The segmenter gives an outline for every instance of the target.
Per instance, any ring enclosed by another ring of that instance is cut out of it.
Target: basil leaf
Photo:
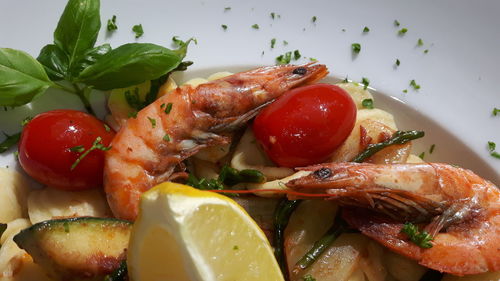
[[[6,48],[0,48],[0,106],[19,106],[30,102],[35,96],[44,92],[49,87],[54,85],[50,80],[41,64],[28,54],[22,51]]]
[[[44,47],[41,51],[37,59],[44,67],[47,73],[51,80],[55,81],[62,80],[67,76],[68,70],[68,57],[64,51],[63,51],[57,46],[53,44],[49,44]]]
[[[69,60],[68,69],[72,70],[74,66],[87,50],[93,48],[96,41],[101,26],[100,17],[100,0],[69,0],[63,13],[60,18],[56,29],[54,33],[54,43],[68,55]]]
[[[118,88],[123,88],[139,84],[147,80],[153,80],[165,74],[174,69],[180,64],[182,57],[176,52],[154,44],[146,43],[130,43],[121,46],[111,51],[102,57],[94,64],[82,71],[77,81],[91,85],[100,90],[108,90]]]
[[[106,54],[111,51],[112,47],[108,44],[103,44],[103,45],[87,50],[84,54],[78,61],[75,65],[73,71],[73,77],[77,77],[83,70],[92,65],[95,63]]]

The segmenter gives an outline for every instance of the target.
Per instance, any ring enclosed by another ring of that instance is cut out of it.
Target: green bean
[[[403,144],[410,141],[416,139],[421,138],[426,134],[422,131],[417,131],[399,131],[395,132],[393,136],[389,139],[383,142],[368,145],[368,147],[354,158],[352,161],[353,162],[361,163],[362,162],[376,153],[385,148],[391,145],[398,144]]]
[[[285,277],[285,280],[288,280],[288,272],[285,259],[284,250],[284,231],[289,221],[291,215],[296,208],[300,204],[301,200],[291,200],[291,201],[284,199],[279,204],[276,209],[274,218],[275,236],[274,243],[275,241],[275,256],[280,266],[281,271]]]

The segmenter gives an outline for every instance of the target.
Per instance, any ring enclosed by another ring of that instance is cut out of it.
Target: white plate
[[[236,66],[274,64],[275,57],[288,51],[299,50],[303,56],[315,58],[329,67],[333,77],[360,80],[362,76],[369,78],[372,86],[381,92],[378,105],[391,108],[404,129],[424,129],[428,135],[416,148],[416,152],[427,150],[431,144],[436,144],[435,153],[428,160],[449,162],[469,168],[498,184],[500,183],[500,160],[489,156],[486,143],[493,140],[500,147],[500,116],[492,116],[493,107],[500,108],[500,93],[498,89],[500,57],[495,50],[500,49],[500,19],[497,15],[500,10],[500,1],[486,0],[479,3],[464,0],[418,1],[330,1],[277,0],[271,1],[176,1],[103,0],[101,6],[102,30],[98,42],[109,42],[114,46],[135,41],[131,26],[142,23],[145,33],[137,42],[150,42],[170,46],[172,36],[178,35],[183,39],[196,36],[199,44],[190,46],[187,59],[195,62],[189,72],[208,72],[215,69],[232,69]],[[0,7],[0,46],[24,50],[36,57],[44,45],[52,42],[52,34],[66,1],[4,0]],[[19,129],[18,123],[24,116],[0,112],[0,130],[11,133]],[[104,33],[106,21],[113,15],[117,16],[118,31],[112,34]],[[48,103],[38,110],[61,107],[67,103],[45,98]],[[0,155],[0,166],[15,164],[12,155]],[[361,43],[360,55],[352,56],[351,43]],[[413,79],[422,86],[419,91],[412,90],[408,83]],[[398,36],[398,30],[404,27],[409,31],[403,36]],[[272,38],[278,39],[275,48],[271,50],[270,43]],[[424,46],[416,46],[419,38],[423,40]],[[401,60],[401,66],[395,67],[395,59]],[[370,32],[363,34],[362,29],[369,26]],[[398,20],[402,26],[394,26],[394,20]],[[222,23],[228,26],[226,32],[221,28]],[[252,24],[259,24],[259,29],[252,29]],[[271,18],[272,11],[281,17]],[[80,104],[72,102],[73,107],[79,108]],[[318,19],[312,23],[313,15]],[[289,44],[284,46],[283,39]]]

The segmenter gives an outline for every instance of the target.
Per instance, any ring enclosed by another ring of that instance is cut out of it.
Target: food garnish
[[[362,77],[362,80],[361,82],[364,86],[365,91],[368,87],[370,83],[370,80],[368,78],[364,77]]]
[[[500,159],[500,152],[499,154],[496,150],[496,143],[491,141],[488,141],[488,150],[490,154],[492,157]]]
[[[401,37],[402,36],[406,34],[408,30],[407,28],[403,28],[399,30],[398,33]]]
[[[137,24],[139,25],[135,25],[132,27],[132,31],[135,33],[135,37],[136,39],[142,37],[144,33],[143,29],[142,24]]]
[[[400,26],[400,24],[398,20],[394,20],[394,25],[396,26]]]
[[[396,59],[396,63],[395,61],[396,66],[400,66],[400,60],[398,59]]]
[[[316,23],[317,19],[316,15],[315,17],[314,15],[311,20],[313,23]]]
[[[316,280],[312,275],[306,274],[308,275],[303,276],[303,281],[316,281]]]
[[[425,231],[419,231],[418,226],[415,225],[409,222],[405,223],[401,230],[401,232],[406,234],[410,240],[411,241],[418,246],[422,248],[429,248],[433,247],[432,243],[430,242],[434,239],[433,238],[430,234]]]
[[[352,43],[351,46],[352,51],[357,54],[360,53],[361,49],[361,45],[358,43]]]
[[[363,33],[368,33],[370,30],[366,25],[363,29]]]
[[[259,29],[260,28],[258,24],[253,24],[251,27],[254,29]]]
[[[422,39],[420,37],[417,42],[417,46],[423,46],[424,44]]]
[[[411,80],[409,85],[412,87],[413,87],[414,90],[418,90],[422,87],[420,85],[415,82],[415,80]]]
[[[223,24],[220,26],[224,29],[222,30],[227,30],[228,28],[228,26],[224,24]]]
[[[20,139],[21,133],[17,133],[10,135],[3,133],[6,138],[0,143],[0,153],[2,153],[8,150],[12,147],[16,145]]]
[[[271,49],[272,48],[274,48],[276,43],[276,38],[272,38],[270,42]]]
[[[283,199],[279,204],[274,214],[274,239],[275,245],[274,253],[277,260],[280,266],[281,271],[287,279],[288,273],[288,269],[287,267],[284,249],[284,233],[285,229],[288,224],[291,215],[297,207],[300,204],[301,200],[290,200]]]
[[[365,108],[369,109],[373,109],[374,107],[373,103],[373,99],[364,99],[362,102],[362,106]]]
[[[116,15],[113,15],[111,19],[108,19],[107,24],[107,29],[110,33],[111,32],[118,29],[117,25],[116,24]]]
[[[496,108],[493,108],[492,114],[493,116],[497,116],[498,113],[500,113],[500,109],[495,107]]]

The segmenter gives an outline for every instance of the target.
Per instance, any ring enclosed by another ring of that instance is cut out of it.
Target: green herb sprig
[[[79,152],[83,152],[70,167],[70,170],[74,170],[79,163],[91,152],[94,150],[98,150],[107,151],[111,149],[111,146],[105,146],[101,143],[102,139],[99,135],[94,141],[92,145],[89,149],[84,152],[81,150],[84,146],[77,146],[70,148],[70,151],[81,153]]]
[[[249,183],[260,183],[265,181],[265,177],[259,170],[246,169],[239,171],[225,164],[221,170],[217,179],[208,179],[204,178],[198,179],[193,174],[189,174],[186,184],[199,189],[204,190],[223,190],[227,186],[232,186],[242,182]]]
[[[137,24],[139,25],[135,25],[132,27],[132,31],[135,33],[135,37],[136,39],[142,37],[144,33],[144,31],[142,25],[143,24]]]
[[[116,17],[117,19],[116,15],[113,15],[111,19],[108,19],[107,24],[107,30],[110,32],[117,30],[118,28],[116,24]]]
[[[417,226],[409,222],[405,223],[401,230],[401,232],[406,234],[410,240],[412,242],[418,246],[425,249],[432,248],[433,244],[430,242],[434,239],[433,238],[430,234],[425,231],[420,232]]]

